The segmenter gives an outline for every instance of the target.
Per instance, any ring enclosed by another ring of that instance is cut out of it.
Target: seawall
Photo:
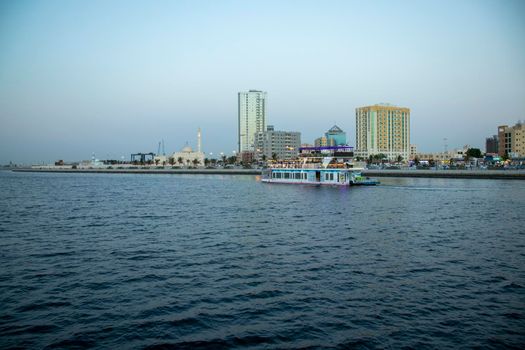
[[[525,170],[364,170],[362,175],[373,177],[409,177],[432,178],[459,178],[482,179],[508,179],[525,180]],[[53,169],[23,168],[10,169],[15,172],[34,172],[57,173],[73,173],[138,174],[184,174],[217,175],[261,175],[261,170],[257,169]]]
[[[482,179],[508,179],[525,180],[525,170],[366,170],[362,172],[365,176],[376,177],[409,177],[432,178],[459,178]]]
[[[261,175],[261,171],[256,169],[154,169],[156,168],[148,169],[52,169],[48,168],[44,169],[34,168],[17,168],[11,170],[15,172],[34,172],[57,173],[96,173],[129,174],[194,174],[225,175]]]

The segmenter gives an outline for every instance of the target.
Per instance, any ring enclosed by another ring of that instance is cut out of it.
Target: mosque
[[[164,162],[169,163],[169,159],[172,158],[175,165],[194,166],[198,166],[200,167],[204,166],[204,162],[205,156],[201,149],[201,130],[199,127],[197,134],[197,150],[195,151],[187,144],[179,151],[173,153],[167,160],[165,156],[158,156],[154,158],[161,164]]]

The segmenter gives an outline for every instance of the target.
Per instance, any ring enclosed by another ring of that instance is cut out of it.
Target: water
[[[263,184],[248,176],[49,174],[0,172],[0,348],[186,348],[403,348],[522,348],[525,344],[525,183],[520,181],[429,179],[383,179],[380,187],[356,188],[337,188]]]

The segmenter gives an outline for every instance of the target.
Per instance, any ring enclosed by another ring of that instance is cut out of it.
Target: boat
[[[353,153],[350,146],[340,146],[336,147],[309,147],[301,148],[299,159],[279,162],[270,162],[268,167],[263,173],[262,182],[269,183],[292,184],[321,185],[344,186],[369,186],[378,185],[379,181],[367,177],[362,175],[363,168],[353,161]]]

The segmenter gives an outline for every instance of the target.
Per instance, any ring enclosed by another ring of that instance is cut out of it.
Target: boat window
[[[284,173],[284,178],[287,179],[289,178],[289,173],[287,172]]]
[[[301,178],[301,174],[299,173],[295,173],[295,179],[300,179]]]

